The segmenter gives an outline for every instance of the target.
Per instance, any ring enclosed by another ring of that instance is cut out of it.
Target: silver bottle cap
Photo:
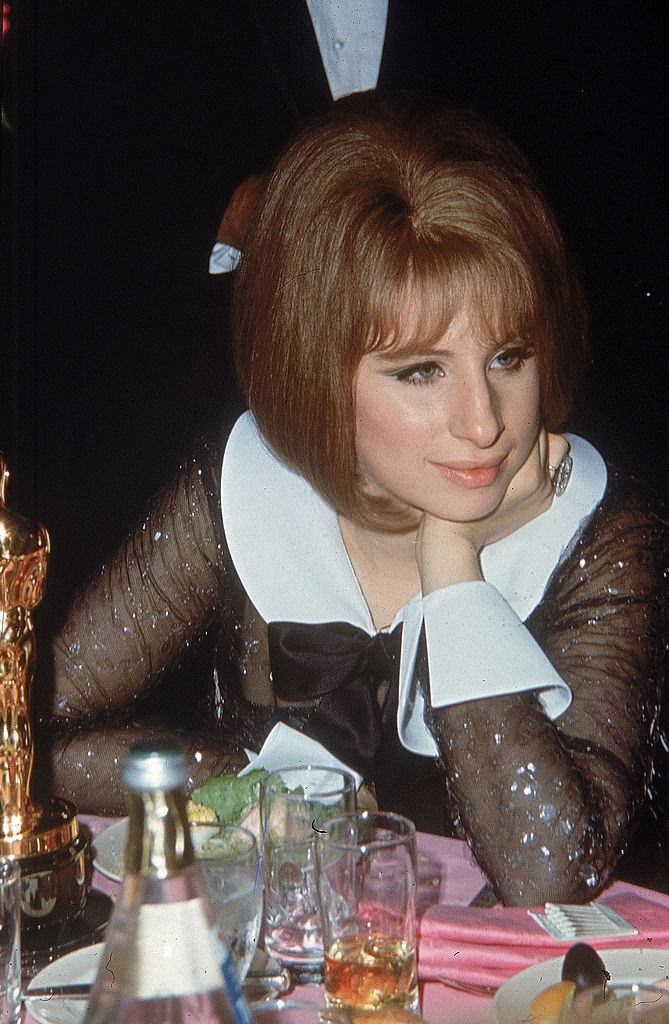
[[[187,767],[184,753],[179,746],[172,742],[150,741],[136,744],[131,748],[125,760],[123,772],[123,780],[129,789],[135,791],[145,791],[175,789],[185,784],[187,777]]]

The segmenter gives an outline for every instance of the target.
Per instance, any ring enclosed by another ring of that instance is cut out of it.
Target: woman
[[[56,723],[69,731],[53,748],[57,785],[82,807],[114,808],[114,768],[121,749],[143,727],[113,724],[154,687],[162,671],[209,622],[222,622],[210,732],[191,735],[195,781],[242,762],[221,750],[257,749],[278,718],[297,729],[291,753],[298,759],[301,732],[319,741],[372,785],[379,805],[408,813],[420,828],[464,834],[502,901],[527,904],[592,898],[601,889],[628,844],[651,780],[657,743],[662,679],[662,574],[667,561],[666,526],[630,481],[620,481],[585,440],[556,432],[565,421],[584,356],[584,316],[560,235],[523,159],[508,142],[476,120],[401,98],[346,100],[332,116],[303,132],[281,157],[257,205],[235,289],[233,332],[238,375],[251,409],[233,426],[221,465],[211,451],[194,458],[102,575],[75,605],[55,646]]]

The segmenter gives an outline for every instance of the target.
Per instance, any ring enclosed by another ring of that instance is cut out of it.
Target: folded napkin
[[[348,771],[355,779],[356,785],[359,789],[363,777],[334,756],[319,742],[280,722],[271,729],[258,755],[245,748],[249,763],[237,774],[242,777],[254,769],[263,768],[269,772],[288,767],[299,767],[310,765],[339,768]]]
[[[448,905],[440,903],[429,908],[419,920],[418,971],[420,980],[451,979],[462,982],[499,987],[515,973],[537,962],[563,955],[576,940],[557,941],[534,921],[525,908],[494,907],[489,909]],[[637,935],[588,939],[589,944],[598,949],[649,946],[669,949],[669,896],[627,883],[616,882],[595,902],[609,907],[636,928]],[[543,907],[531,908],[536,912],[543,912]]]

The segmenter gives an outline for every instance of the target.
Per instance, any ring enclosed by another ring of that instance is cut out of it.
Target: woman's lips
[[[503,459],[493,465],[481,465],[471,464],[451,465],[439,463],[434,463],[441,475],[451,482],[459,486],[467,488],[479,488],[488,487],[495,483],[499,475]]]

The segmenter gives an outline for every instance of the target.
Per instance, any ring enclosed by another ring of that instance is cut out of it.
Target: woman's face
[[[395,498],[400,504],[453,522],[480,519],[497,509],[511,481],[532,450],[540,428],[540,387],[536,357],[526,342],[516,337],[504,337],[465,305],[436,345],[410,357],[391,351],[366,353],[360,362],[355,384],[356,416],[356,448],[359,470],[369,493]],[[408,326],[416,333],[409,314]]]

